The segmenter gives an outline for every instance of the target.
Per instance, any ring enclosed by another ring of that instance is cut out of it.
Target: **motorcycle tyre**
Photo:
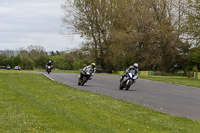
[[[123,83],[120,82],[119,89],[122,90],[123,90],[124,86],[123,87]]]
[[[126,86],[125,90],[129,90],[130,86]]]
[[[84,85],[87,81],[87,77],[84,76],[82,81],[81,86],[85,86]]]
[[[47,73],[50,74],[51,70],[52,69],[47,68]]]
[[[127,86],[126,84],[125,90],[129,90],[130,86],[131,86],[131,82],[129,82]]]
[[[119,89],[122,90],[123,90],[124,87],[120,86],[119,85]]]

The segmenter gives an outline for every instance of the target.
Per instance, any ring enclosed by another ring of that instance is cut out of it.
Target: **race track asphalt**
[[[123,90],[119,90],[119,82],[120,76],[100,75],[97,74],[92,77],[92,80],[90,80],[83,86],[77,86],[78,78],[78,74],[66,73],[52,73],[48,74],[46,73],[42,73],[61,83],[66,84],[75,88],[88,91],[110,96],[116,99],[120,99],[147,107],[159,111],[167,113],[173,115],[177,116],[186,117],[193,120],[200,120],[200,88],[197,88],[185,86],[166,83],[140,79],[137,80],[135,84],[132,85],[128,91]]]

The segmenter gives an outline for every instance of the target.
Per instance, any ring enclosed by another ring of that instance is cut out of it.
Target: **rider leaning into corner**
[[[138,68],[138,64],[136,63],[135,63],[132,65],[128,67],[130,68],[126,69],[126,73],[123,75],[122,76],[120,80],[120,83],[126,75],[131,71],[133,71],[131,70],[135,71],[135,74],[133,78],[135,80],[132,82],[136,83],[135,82],[138,77],[138,70],[139,72]]]
[[[81,73],[80,74],[80,80],[82,80],[85,73],[87,71],[91,72],[91,73],[90,77],[93,76],[96,71],[96,64],[95,63],[91,63],[91,65],[89,65],[84,68],[83,69]],[[92,78],[90,78],[90,79],[91,79]]]
[[[48,67],[49,66],[52,68],[53,67],[52,62],[51,60],[48,60],[48,63],[46,65],[46,71]]]

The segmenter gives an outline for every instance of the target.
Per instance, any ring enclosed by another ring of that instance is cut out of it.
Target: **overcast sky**
[[[20,48],[26,48],[30,45],[40,45],[44,47],[48,51],[65,50],[68,48],[72,48],[79,47],[83,40],[78,36],[65,36],[58,33],[63,31],[67,32],[62,26],[61,16],[63,16],[63,12],[59,5],[63,4],[66,0],[31,0],[33,1],[27,0],[0,0],[0,50],[10,49],[12,50],[16,50]]]

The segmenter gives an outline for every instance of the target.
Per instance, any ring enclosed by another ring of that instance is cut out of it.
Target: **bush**
[[[35,59],[34,58],[35,67],[39,69],[45,69],[45,67],[48,61],[48,56],[41,55],[43,56],[40,56]]]
[[[53,68],[55,68],[63,70],[72,70],[71,62],[66,58],[63,56],[58,56],[60,55],[56,56],[50,56],[51,61],[52,59]]]
[[[198,72],[198,68],[196,64],[193,68],[194,73],[195,72]]]
[[[24,57],[24,59],[23,57],[21,61],[22,67],[22,69],[27,70],[33,70],[34,68],[34,62],[30,59],[28,57]]]
[[[187,74],[187,78],[193,78],[194,76],[194,72],[192,71],[188,71]]]
[[[15,64],[14,63],[14,56],[10,56],[12,57],[8,57],[3,60],[3,64],[1,64],[5,66],[10,65],[11,68],[14,68]]]

